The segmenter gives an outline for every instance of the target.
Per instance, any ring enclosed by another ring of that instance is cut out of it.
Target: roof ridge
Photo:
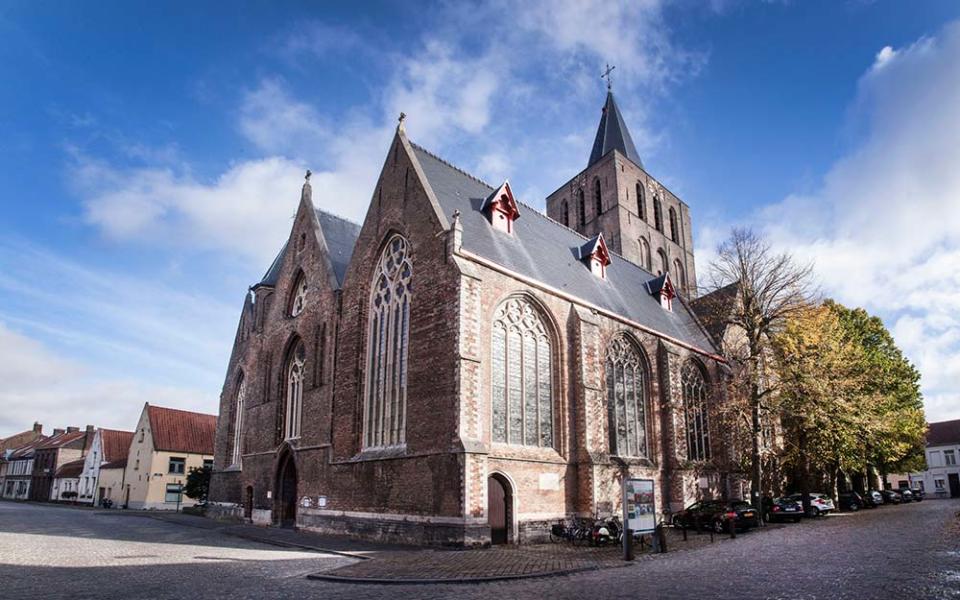
[[[217,418],[217,415],[214,414],[204,413],[183,409],[167,407],[156,405],[147,405],[152,409],[159,409],[169,411],[173,411],[191,414],[195,414],[199,415],[212,417]]]
[[[336,219],[347,223],[355,226],[359,228],[362,227],[359,223],[330,211],[315,207],[315,211]]]
[[[494,190],[497,189],[496,188],[478,177],[468,172],[435,154],[422,146],[411,141],[409,142],[411,146],[419,150],[452,169],[481,184]]]

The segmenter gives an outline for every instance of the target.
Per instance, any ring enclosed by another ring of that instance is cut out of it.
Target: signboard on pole
[[[623,486],[624,528],[640,534],[654,532],[656,528],[656,514],[654,489],[654,479],[624,479]]]

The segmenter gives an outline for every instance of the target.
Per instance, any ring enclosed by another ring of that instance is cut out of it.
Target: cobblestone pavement
[[[651,557],[623,568],[583,572],[565,576],[479,584],[387,585],[327,582],[307,579],[305,575],[353,564],[354,558],[273,546],[229,535],[215,527],[188,527],[176,522],[60,507],[0,502],[0,598],[348,598],[355,600],[374,598],[551,598],[671,598],[803,600],[897,598],[960,599],[960,532],[956,518],[960,501],[930,501],[836,516],[739,536],[685,551]]]

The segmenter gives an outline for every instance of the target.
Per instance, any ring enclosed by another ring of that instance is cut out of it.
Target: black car
[[[912,488],[911,491],[913,495],[913,499],[918,502],[923,500],[925,497],[925,491],[920,488]]]
[[[906,488],[903,488],[897,491],[900,494],[902,503],[906,503],[914,501],[914,497],[912,491]]]
[[[785,498],[768,498],[765,503],[765,515],[768,522],[790,520],[796,523],[802,519],[804,513],[802,503]]]
[[[728,523],[732,520],[737,530],[745,530],[759,525],[759,516],[757,512],[749,503],[742,501],[725,502],[721,501],[701,501],[693,504],[673,516],[672,522],[675,527],[694,528],[699,527],[713,530],[719,534],[729,530]]]
[[[867,506],[867,502],[861,495],[856,492],[846,492],[838,494],[838,500],[839,508],[844,511],[855,512]]]
[[[891,490],[884,490],[880,493],[882,493],[885,504],[900,504],[902,501],[902,497],[898,492]]]
[[[876,490],[870,490],[861,495],[864,502],[863,507],[866,508],[876,508],[884,503],[882,494]]]

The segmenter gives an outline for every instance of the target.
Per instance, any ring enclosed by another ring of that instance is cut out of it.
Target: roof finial
[[[400,132],[405,132],[405,127],[404,123],[406,116],[404,112],[401,112],[398,119],[397,131]]]
[[[608,91],[612,90],[612,76],[611,74],[615,67],[608,64],[606,64],[606,68],[604,72],[600,77],[607,80],[607,87]]]
[[[310,183],[310,179],[312,172],[308,169],[305,174],[305,180],[303,186],[302,185],[301,201],[308,201],[312,203],[312,188]]]
[[[308,168],[305,175],[305,181],[308,182],[310,181],[310,176],[311,178],[312,173]]]

